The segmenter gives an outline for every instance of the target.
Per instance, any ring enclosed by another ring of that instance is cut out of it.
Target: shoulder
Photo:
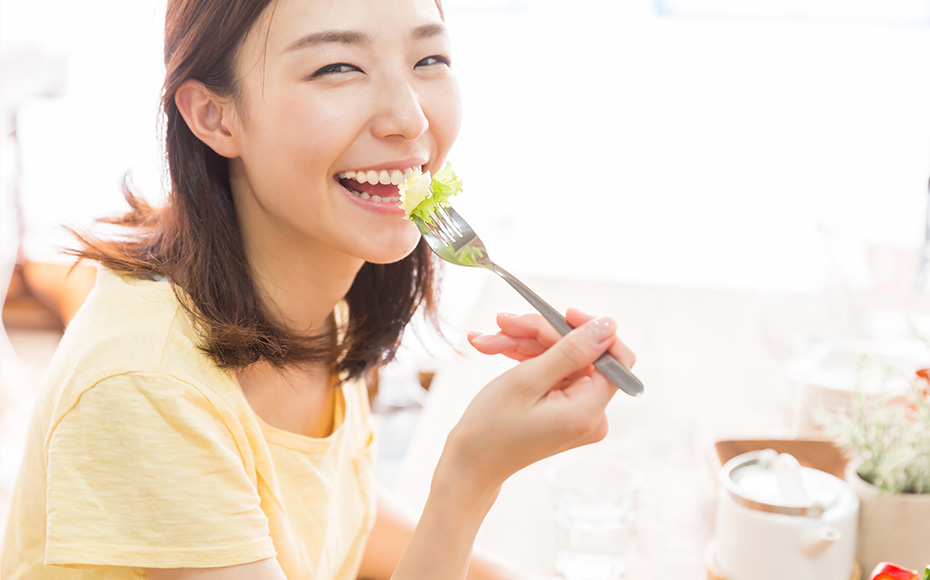
[[[164,281],[138,279],[118,274],[106,269],[99,269],[96,285],[66,330],[59,349],[73,360],[79,357],[87,364],[99,361],[133,370],[156,370],[164,361],[165,347],[173,341],[191,341],[192,336],[186,330],[184,313],[170,285]]]
[[[87,391],[99,385],[106,385],[110,391],[124,392],[128,389],[162,391],[177,390],[233,408],[240,406],[241,393],[229,373],[217,367],[198,347],[198,339],[189,317],[178,301],[173,289],[168,282],[127,277],[101,268],[97,284],[85,303],[68,327],[46,375],[46,400],[54,407],[48,419],[52,425],[74,407]]]

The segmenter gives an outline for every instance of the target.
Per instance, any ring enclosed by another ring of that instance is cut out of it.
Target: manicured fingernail
[[[472,331],[468,333],[469,342],[476,343],[481,343],[486,341],[487,335],[484,334],[477,331]]]
[[[504,312],[505,313],[499,313],[498,316],[504,318],[513,318],[517,316],[516,314]]]
[[[602,342],[613,336],[616,332],[617,328],[616,322],[612,319],[608,317],[601,317],[594,321],[587,324],[586,330],[591,338],[597,342]]]

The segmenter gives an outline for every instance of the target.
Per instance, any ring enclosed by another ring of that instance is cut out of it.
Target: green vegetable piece
[[[452,171],[450,163],[447,163],[431,177],[429,172],[423,173],[416,173],[402,184],[398,188],[401,199],[401,205],[408,219],[416,218],[428,223],[433,223],[430,214],[440,207],[447,207],[451,205],[450,198],[462,191],[462,183],[459,177]]]
[[[480,265],[477,261],[483,254],[478,248],[467,246],[457,252],[457,260],[461,265],[476,266]]]

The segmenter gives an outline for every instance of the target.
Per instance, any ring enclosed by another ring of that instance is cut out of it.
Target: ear
[[[199,80],[187,79],[177,90],[174,97],[175,103],[189,128],[195,136],[221,156],[229,158],[239,157],[240,153],[237,141],[225,124],[235,121],[231,103],[218,97],[206,88]]]

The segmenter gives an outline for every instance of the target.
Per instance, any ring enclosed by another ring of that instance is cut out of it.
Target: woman
[[[569,312],[576,331],[561,339],[538,316],[500,317],[501,333],[469,337],[477,349],[525,361],[484,387],[447,440],[422,517],[415,529],[376,501],[372,491],[367,400],[361,377],[392,356],[404,327],[418,306],[433,312],[433,265],[415,227],[403,218],[396,199],[397,179],[409,169],[438,170],[459,131],[459,100],[441,8],[434,0],[169,0],[166,21],[166,81],[163,101],[171,191],[165,209],[154,209],[129,195],[133,211],[119,221],[130,233],[112,240],[86,237],[80,255],[102,263],[97,286],[71,324],[50,369],[48,383],[34,414],[25,460],[16,489],[3,555],[3,578],[102,578],[209,579],[504,578],[508,572],[470,555],[477,531],[505,478],[534,461],[605,436],[604,408],[616,390],[590,364],[607,349],[628,365],[633,355],[614,335],[614,322]]]

